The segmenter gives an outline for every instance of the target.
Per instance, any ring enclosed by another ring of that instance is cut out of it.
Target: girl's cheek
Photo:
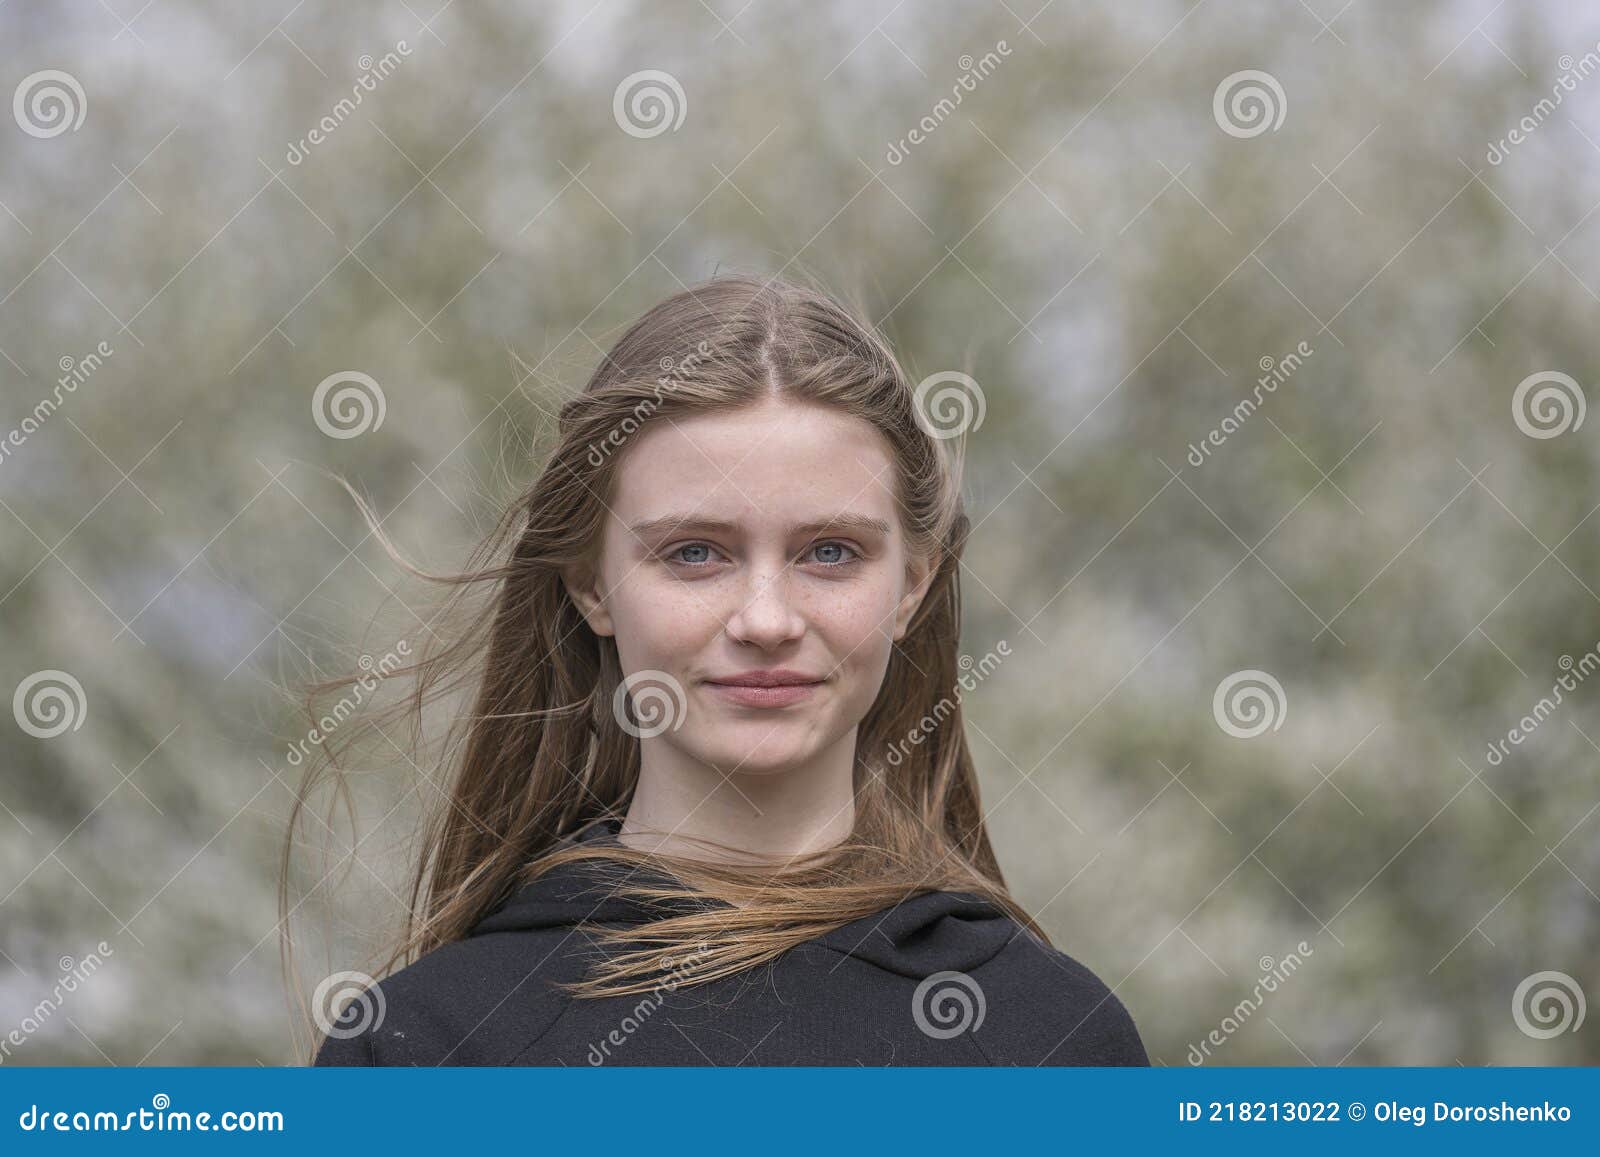
[[[626,607],[628,617],[637,628],[647,633],[658,633],[682,618],[699,617],[706,600],[690,594],[683,584],[657,579],[641,571],[628,577],[614,594],[620,607]]]
[[[656,665],[666,667],[666,660],[681,662],[685,657],[697,654],[715,634],[719,627],[714,603],[708,599],[696,599],[679,591],[656,592],[653,596],[640,601],[635,608],[633,626],[650,650],[663,659]]]
[[[892,646],[894,602],[853,607],[834,620],[832,634],[841,656],[848,655],[846,667],[873,667],[881,661],[883,653]]]

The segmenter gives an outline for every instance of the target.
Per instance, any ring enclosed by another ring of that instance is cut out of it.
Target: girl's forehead
[[[616,504],[638,512],[648,506],[693,504],[708,509],[741,506],[773,511],[820,504],[834,509],[887,498],[893,491],[894,465],[886,440],[869,424],[853,416],[816,407],[789,407],[780,420],[752,421],[748,411],[706,414],[650,424],[620,461],[616,484]]]
[[[878,434],[869,422],[836,406],[769,395],[757,402],[734,408],[683,414],[663,413],[659,420],[648,421],[640,435],[640,441],[661,440],[669,433],[693,440],[711,442],[737,439],[766,443],[800,438],[833,439],[855,438],[868,440]]]

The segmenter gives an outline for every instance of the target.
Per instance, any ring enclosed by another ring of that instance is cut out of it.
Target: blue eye
[[[841,558],[819,559],[824,566],[837,567],[845,566],[854,561],[859,557],[852,548],[842,543],[835,542],[819,543],[814,549],[818,552],[825,551],[840,551],[847,552],[853,557],[847,558]]]
[[[669,560],[682,562],[691,566],[699,566],[711,561],[708,553],[706,557],[688,558],[682,557],[685,552],[709,552],[711,548],[707,544],[699,543],[690,543],[678,548],[669,555]]]

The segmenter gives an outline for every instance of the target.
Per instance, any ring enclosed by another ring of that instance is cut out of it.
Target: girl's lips
[[[744,706],[757,707],[782,707],[803,701],[815,692],[821,683],[790,684],[770,687],[744,686],[707,682],[707,686],[730,701]]]

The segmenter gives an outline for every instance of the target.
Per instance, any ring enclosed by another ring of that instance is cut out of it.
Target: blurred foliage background
[[[0,7],[0,96],[51,68],[81,85],[81,126],[53,133],[21,105],[0,128],[0,440],[104,343],[112,351],[0,460],[0,690],[61,670],[83,687],[73,729],[42,739],[8,716],[0,800],[0,1035],[25,1022],[69,967],[106,942],[105,965],[6,1057],[7,1063],[292,1063],[277,936],[277,857],[303,723],[280,688],[427,630],[422,601],[321,468],[353,479],[412,558],[448,570],[534,469],[557,409],[624,325],[663,296],[722,269],[809,276],[864,303],[917,376],[966,369],[983,390],[986,417],[965,441],[974,535],[966,558],[964,651],[1013,653],[966,701],[992,831],[1014,890],[1062,947],[1102,975],[1132,1010],[1155,1062],[1182,1065],[1275,964],[1307,943],[1299,971],[1212,1047],[1206,1064],[1508,1064],[1600,1062],[1595,1022],[1535,1036],[1513,1000],[1526,977],[1559,971],[1569,999],[1600,996],[1600,680],[1582,683],[1495,763],[1487,755],[1600,640],[1600,420],[1513,404],[1519,382],[1547,373],[1573,409],[1600,383],[1600,78],[1600,12],[1565,3],[1129,3],[413,2],[13,2]],[[412,767],[378,753],[356,778],[357,824],[295,870],[302,980],[359,964],[391,927],[416,808],[432,790]],[[313,415],[318,383],[357,370],[382,388],[384,420],[354,437],[328,437]],[[1213,693],[1235,671],[1277,679],[1274,726],[1247,740],[1220,726]],[[625,132],[613,95],[645,69],[671,75],[681,124]],[[1242,70],[1269,73],[1267,126],[1215,97]],[[1260,376],[1303,341],[1313,352],[1206,450]]]

